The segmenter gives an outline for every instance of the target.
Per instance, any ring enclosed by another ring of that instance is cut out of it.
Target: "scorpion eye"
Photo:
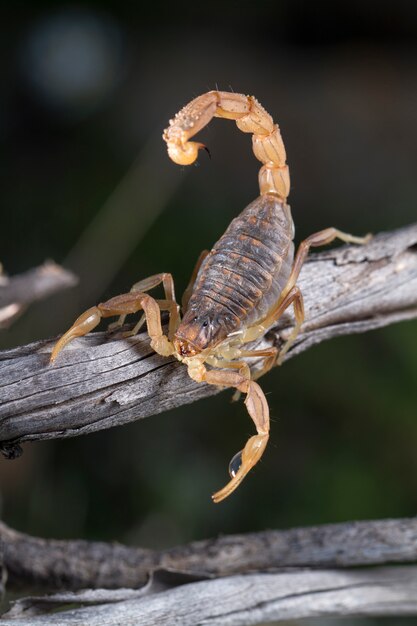
[[[240,451],[234,455],[229,464],[229,474],[232,479],[236,475],[242,464],[242,451]]]
[[[205,320],[202,325],[203,327],[207,327],[208,326],[208,322],[209,321]]]

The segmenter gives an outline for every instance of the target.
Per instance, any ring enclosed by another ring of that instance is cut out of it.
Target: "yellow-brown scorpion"
[[[234,456],[229,466],[231,481],[212,496],[214,502],[219,502],[231,494],[262,456],[269,438],[269,408],[264,394],[243,358],[263,358],[262,369],[255,374],[257,379],[281,361],[296,337],[304,320],[303,296],[296,283],[302,266],[311,247],[326,245],[336,238],[361,245],[367,238],[355,237],[331,227],[311,235],[301,243],[294,258],[294,227],[289,206],[285,203],[291,189],[285,150],[279,127],[254,97],[229,92],[211,91],[194,99],[177,114],[163,134],[170,158],[177,164],[188,165],[194,163],[203,144],[189,140],[215,117],[235,120],[240,131],[252,133],[253,152],[262,165],[259,174],[260,195],[233,221],[212,249],[201,254],[182,300],[182,317],[176,300],[172,275],[168,273],[157,274],[135,284],[129,293],[120,295],[91,308],[82,314],[54,346],[50,361],[54,361],[66,344],[74,338],[85,335],[98,325],[102,317],[121,316],[115,326],[123,324],[126,315],[143,310],[143,316],[131,333],[136,333],[146,320],[151,347],[162,356],[174,356],[185,364],[192,380],[222,387],[231,387],[246,394],[245,404],[258,432],[247,441],[243,450]],[[294,310],[295,325],[287,341],[281,349],[247,350],[244,345],[263,336],[291,304]],[[162,283],[165,299],[155,299],[146,292]],[[168,334],[164,334],[161,323],[161,311],[169,311]]]

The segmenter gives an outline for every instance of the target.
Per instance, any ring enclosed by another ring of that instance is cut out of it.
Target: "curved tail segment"
[[[163,132],[163,138],[167,144],[169,157],[177,164],[190,165],[197,159],[199,149],[206,147],[202,143],[189,141],[192,137],[207,125],[213,117],[218,117],[235,120],[238,127],[243,132],[252,133],[253,150],[256,157],[263,164],[259,173],[260,195],[272,194],[285,202],[289,194],[290,188],[290,180],[288,167],[286,163],[286,153],[278,124],[274,124],[271,117],[254,97],[228,92],[211,91],[194,99],[176,114],[175,118],[169,121],[169,127]]]

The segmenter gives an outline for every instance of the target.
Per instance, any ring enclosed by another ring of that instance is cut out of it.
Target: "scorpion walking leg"
[[[143,310],[146,317],[149,335],[151,339],[151,346],[159,355],[168,356],[174,353],[173,346],[167,337],[163,334],[160,314],[161,310],[169,310],[172,315],[173,310],[177,305],[170,300],[156,300],[147,294],[141,293],[130,293],[120,295],[89,309],[78,318],[71,327],[60,339],[55,345],[51,354],[50,362],[53,363],[61,350],[73,339],[85,335],[96,327],[102,318],[120,315],[127,315]]]
[[[264,369],[261,375],[262,375],[272,368],[275,363],[281,364],[285,355],[295,340],[304,321],[305,317],[303,298],[302,294],[299,288],[295,284],[283,297],[281,296],[276,305],[271,310],[261,325],[265,328],[269,327],[277,320],[278,320],[289,306],[293,305],[295,318],[295,325],[290,335],[279,352],[274,359],[269,361],[269,367]]]
[[[263,365],[261,369],[252,374],[248,365],[245,364],[247,368],[247,377],[253,380],[257,380],[272,368],[276,361],[278,349],[274,347],[256,350],[243,350],[239,348],[233,349],[231,350],[232,354],[232,358],[239,358],[243,357],[248,358],[255,358],[264,357],[263,361]],[[206,362],[213,366],[222,368],[223,367],[232,368],[237,367],[236,362],[230,360],[225,366],[225,361],[209,357]],[[240,400],[241,392],[237,389],[232,396],[232,403]],[[237,366],[241,366],[240,362]],[[240,373],[244,373],[241,370]]]
[[[295,285],[300,273],[302,267],[305,261],[311,247],[317,247],[329,244],[336,239],[339,239],[347,243],[352,243],[362,245],[367,243],[371,237],[370,233],[364,237],[358,237],[344,232],[332,227],[330,227],[311,235],[301,242],[296,254],[292,270],[287,283],[281,295],[281,298],[285,296]]]
[[[260,459],[266,447],[269,436],[269,408],[263,392],[259,385],[249,378],[250,374],[249,369],[245,362],[222,362],[223,367],[239,368],[239,372],[220,370],[202,371],[201,376],[201,381],[218,386],[233,387],[242,392],[247,394],[245,401],[248,412],[256,427],[257,435],[251,437],[247,442],[244,449],[234,456],[229,466],[231,479],[227,485],[212,496],[213,501],[217,503],[229,496],[239,485],[251,469]]]
[[[260,378],[272,368],[276,361],[278,352],[278,348],[273,347],[272,348],[263,350],[243,351],[240,352],[240,356],[250,358],[256,358],[260,356],[264,356],[263,364],[262,368],[251,375],[252,380],[257,380]],[[236,390],[232,397],[232,402],[236,402],[240,399],[241,391]]]
[[[274,347],[262,350],[244,351],[240,351],[240,357],[255,358],[262,356],[265,357],[263,363],[263,367],[252,375],[252,380],[256,380],[260,378],[272,368],[276,361],[278,353],[278,349]]]
[[[315,247],[328,244],[337,238],[349,243],[364,244],[368,242],[371,235],[360,237],[354,236],[331,227],[314,234],[302,241],[298,249],[290,276],[277,302],[271,309],[267,315],[258,325],[248,328],[242,337],[242,341],[246,342],[255,340],[264,333],[266,329],[279,319],[288,307],[293,304],[296,323],[289,337],[279,352],[278,358],[271,359],[266,363],[262,372],[258,374],[256,378],[258,378],[272,368],[275,363],[280,365],[289,349],[294,342],[304,321],[305,317],[303,298],[301,291],[296,284],[302,267],[305,261],[311,247]]]
[[[345,242],[362,245],[368,242],[371,236],[359,237],[344,232],[332,227],[330,227],[311,235],[301,242],[297,251],[291,273],[280,297],[276,307],[268,317],[267,327],[279,318],[288,306],[293,302],[296,323],[290,336],[279,353],[277,364],[281,364],[285,355],[295,340],[299,332],[305,317],[302,294],[296,285],[301,269],[305,261],[311,247],[316,247],[329,244],[337,238]]]
[[[305,317],[303,299],[300,289],[296,285],[285,295],[280,297],[278,301],[270,310],[266,317],[259,323],[246,329],[241,338],[242,343],[247,343],[255,340],[262,336],[269,327],[273,325],[276,320],[278,320],[289,306],[293,305],[296,323],[289,337],[283,347],[278,353],[278,348],[273,348],[256,351],[243,351],[239,350],[238,355],[247,357],[256,356],[261,356],[263,352],[270,358],[265,359],[263,368],[254,375],[255,381],[269,371],[276,363],[281,364],[282,359],[294,341],[298,334]],[[236,393],[233,399],[240,397]]]
[[[144,293],[154,288],[162,283],[163,285],[166,300],[172,302],[172,306],[168,309],[163,310],[170,310],[168,337],[171,340],[179,324],[179,307],[176,302],[174,284],[171,273],[161,273],[149,277],[134,284],[130,290],[130,293]],[[125,337],[133,336],[137,334],[145,322],[146,318],[144,314],[135,326],[131,331],[124,333]],[[124,324],[127,314],[122,314],[117,321],[109,325],[108,329],[113,330],[119,328]]]

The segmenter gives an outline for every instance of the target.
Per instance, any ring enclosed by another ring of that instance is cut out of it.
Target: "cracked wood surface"
[[[46,340],[2,352],[0,356],[0,448],[11,459],[20,453],[19,443],[24,441],[67,437],[85,434],[119,425],[188,403],[218,392],[214,387],[193,382],[188,376],[184,366],[171,358],[163,358],[151,351],[146,333],[124,340],[119,333],[98,332],[74,341],[61,353],[53,367],[48,362],[53,340]],[[396,322],[417,317],[417,224],[396,231],[376,235],[366,246],[345,246],[310,256],[303,268],[298,283],[304,295],[307,320],[287,359],[326,339],[347,334],[363,332]],[[279,345],[288,333],[292,323],[292,314],[287,312],[256,346]]]
[[[12,589],[25,587],[59,592],[49,595],[20,598],[0,620],[4,625],[27,626],[31,624],[113,626],[121,624],[187,626],[210,624],[218,626],[238,626],[311,617],[417,615],[417,565],[410,565],[417,562],[417,519],[355,522],[221,537],[217,539],[197,542],[160,552],[98,542],[45,540],[18,533],[1,523],[0,536],[5,574]],[[58,608],[63,612],[49,614]]]
[[[118,626],[122,625],[149,626],[247,626],[270,622],[280,623],[292,619],[312,617],[363,616],[404,616],[417,614],[417,566],[402,566],[398,567],[381,567],[362,570],[348,570],[294,571],[283,573],[252,574],[195,582],[170,589],[153,592],[142,597],[120,600],[120,589],[118,596],[113,599],[111,594],[102,593],[89,601],[96,605],[36,616],[37,609],[36,602],[25,609],[29,617],[15,612],[11,620],[6,614],[0,621],[6,626],[28,626],[36,624],[62,626]],[[51,599],[49,608],[47,596],[43,602],[39,601],[41,611],[56,609],[56,603]],[[65,603],[72,605],[84,599],[69,593]]]
[[[350,522],[284,530],[269,530],[261,532],[223,536],[213,539],[198,541],[161,551],[126,546],[118,543],[93,542],[81,540],[58,540],[33,537],[10,528],[0,521],[0,554],[7,572],[8,588],[15,590],[24,589],[58,591],[63,589],[76,591],[85,588],[135,588],[145,583],[153,571],[163,569],[201,577],[223,577],[240,574],[274,571],[284,568],[342,568],[388,564],[417,563],[417,518]]]

